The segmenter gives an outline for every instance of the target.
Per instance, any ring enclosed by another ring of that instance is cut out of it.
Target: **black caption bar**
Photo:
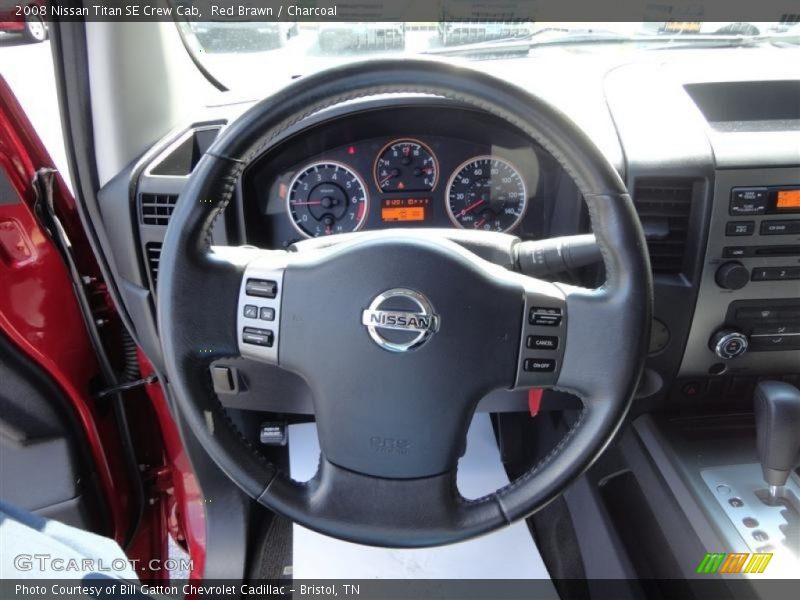
[[[23,18],[31,13],[48,20],[79,21],[277,21],[300,22],[331,21],[390,22],[487,21],[553,22],[566,21],[591,22],[612,21],[687,22],[704,21],[797,23],[800,19],[800,9],[796,0],[641,0],[626,0],[615,2],[599,2],[592,0],[301,0],[289,1],[267,0],[0,0],[0,21],[11,21]]]

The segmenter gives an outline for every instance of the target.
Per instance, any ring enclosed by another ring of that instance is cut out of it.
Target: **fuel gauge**
[[[375,161],[374,174],[377,186],[384,192],[427,191],[433,190],[438,180],[439,170],[438,161],[430,148],[419,140],[408,138],[393,141],[383,147]]]

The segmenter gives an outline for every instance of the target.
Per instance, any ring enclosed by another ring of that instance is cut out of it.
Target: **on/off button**
[[[554,359],[544,358],[528,358],[524,360],[523,367],[525,371],[532,372],[551,372],[555,371],[556,362]]]

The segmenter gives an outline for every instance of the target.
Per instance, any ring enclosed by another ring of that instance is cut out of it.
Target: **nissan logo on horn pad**
[[[394,288],[379,294],[362,314],[362,323],[367,329],[371,337],[380,347],[393,352],[404,352],[420,346],[439,329],[439,316],[434,313],[432,305],[425,296],[412,290],[403,288]]]

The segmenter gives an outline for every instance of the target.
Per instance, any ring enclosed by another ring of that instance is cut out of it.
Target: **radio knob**
[[[739,262],[732,261],[722,264],[717,270],[715,276],[716,283],[723,289],[736,290],[743,288],[750,281],[750,274],[748,269]]]
[[[747,336],[740,332],[734,329],[721,329],[713,334],[709,342],[709,347],[720,358],[726,360],[733,359],[744,354],[747,350],[749,343]]]

